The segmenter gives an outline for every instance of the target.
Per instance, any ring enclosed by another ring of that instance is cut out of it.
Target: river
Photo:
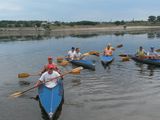
[[[159,120],[160,116],[159,112],[160,110],[160,68],[143,64],[139,64],[133,61],[122,62],[118,55],[122,53],[128,53],[133,54],[137,50],[139,46],[143,46],[147,51],[152,45],[156,48],[160,48],[160,39],[159,34],[151,33],[146,33],[142,34],[129,34],[117,35],[113,34],[107,35],[95,35],[87,36],[89,35],[78,36],[74,35],[72,36],[58,37],[22,38],[1,38],[0,43],[0,109],[0,120],[44,120],[45,118],[39,105],[39,102],[31,98],[37,96],[37,89],[33,90],[18,98],[9,97],[14,91],[23,91],[23,90],[33,86],[39,77],[37,76],[20,79],[17,77],[18,73],[26,72],[29,73],[35,73],[40,70],[45,63],[47,63],[47,57],[51,55],[56,63],[56,56],[65,56],[67,52],[72,46],[80,48],[82,53],[94,50],[101,51],[105,47],[107,43],[111,43],[113,47],[123,43],[123,48],[117,48],[114,53],[115,59],[108,68],[103,67],[98,57],[94,56],[90,56],[88,59],[94,60],[96,65],[96,70],[94,71],[83,69],[79,75],[66,75],[64,78],[64,103],[57,119],[60,120],[128,120]],[[61,71],[66,71],[72,69],[72,64],[65,67],[60,66]]]

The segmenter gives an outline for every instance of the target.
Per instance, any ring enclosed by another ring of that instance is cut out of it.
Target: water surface
[[[91,37],[82,36],[70,36],[57,38],[53,37],[38,38],[30,39],[18,38],[13,41],[9,39],[2,39],[0,42],[0,81],[0,120],[45,120],[38,102],[31,98],[37,96],[37,90],[32,91],[19,98],[10,98],[9,95],[15,91],[19,90],[21,91],[30,87],[32,87],[39,77],[31,77],[24,79],[18,79],[17,74],[22,72],[35,73],[40,70],[47,61],[47,56],[53,56],[53,58],[66,55],[67,51],[73,46],[81,48],[81,52],[84,53],[93,50],[102,51],[106,44],[110,43],[114,46],[119,44],[123,44],[124,48],[118,48],[114,53],[115,59],[110,66],[105,69],[101,64],[100,60],[95,56],[90,56],[88,59],[94,60],[96,64],[96,71],[87,70],[83,70],[80,75],[66,75],[64,80],[65,100],[60,114],[58,120],[130,120],[159,120],[160,116],[159,112],[160,108],[160,68],[136,63],[134,61],[122,62],[118,55],[121,53],[134,53],[139,46],[143,46],[146,50],[153,46],[160,49],[160,40],[158,34],[151,33],[147,34],[127,34],[115,36],[116,35],[103,35],[99,36],[95,35]],[[62,71],[73,69],[71,65],[64,67],[60,67]]]

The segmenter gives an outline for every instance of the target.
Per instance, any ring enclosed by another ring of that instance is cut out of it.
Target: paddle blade
[[[123,44],[119,44],[121,45],[117,45],[117,48],[119,48],[123,47]]]
[[[31,76],[27,73],[20,73],[19,75],[18,73],[18,78],[25,78]]]
[[[83,56],[89,56],[90,55],[89,52],[88,53],[84,53]]]
[[[90,55],[94,55],[99,56],[101,54],[97,51],[90,51],[89,53]]]
[[[12,97],[18,97],[22,95],[22,92],[18,92],[20,91],[16,92],[10,95]]]
[[[130,58],[128,57],[122,57],[122,62],[130,61]]]
[[[115,48],[111,48],[111,50],[115,51]]]
[[[69,64],[69,61],[64,60],[60,63],[58,63],[62,66],[65,66]]]
[[[80,74],[80,72],[83,68],[84,67],[79,67],[74,69],[69,73],[74,74]]]
[[[159,52],[160,52],[160,49],[158,49],[154,51]]]
[[[121,54],[118,56],[123,57],[127,57],[129,55],[125,54]]]
[[[63,61],[63,57],[57,57],[57,62],[60,63]]]

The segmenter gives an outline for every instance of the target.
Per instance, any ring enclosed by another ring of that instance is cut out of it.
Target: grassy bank
[[[48,35],[52,36],[63,35],[71,35],[92,34],[108,34],[128,33],[140,33],[150,31],[158,31],[160,30],[160,26],[127,26],[122,25],[120,26],[75,26],[73,27],[63,26],[55,28],[56,27],[51,27],[50,29],[46,29],[42,27],[24,27],[0,28],[0,34],[1,38],[3,36],[38,36],[36,35],[44,36]]]

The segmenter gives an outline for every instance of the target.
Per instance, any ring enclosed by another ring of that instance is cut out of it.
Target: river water
[[[123,44],[123,48],[117,48],[114,53],[115,59],[108,68],[104,68],[102,65],[98,57],[94,56],[90,56],[88,59],[94,60],[96,65],[96,71],[86,70],[82,70],[80,75],[66,75],[64,78],[64,103],[57,119],[60,120],[128,120],[159,120],[160,116],[160,68],[143,64],[139,64],[133,61],[126,62],[122,62],[118,55],[122,53],[135,53],[136,49],[141,45],[147,50],[152,46],[156,48],[160,48],[160,41],[159,34],[152,33],[147,33],[143,34],[132,34],[116,35],[112,34],[108,35],[97,35],[89,36],[85,35],[81,36],[51,37],[30,38],[2,38],[0,42],[0,108],[0,120],[44,120],[45,118],[42,110],[39,105],[39,102],[31,98],[37,96],[37,89],[33,90],[18,98],[13,98],[9,95],[16,91],[22,91],[31,87],[32,87],[39,77],[38,76],[30,77],[23,79],[18,79],[17,74],[22,72],[35,73],[40,70],[47,61],[48,56],[55,58],[58,56],[65,56],[67,52],[72,46],[81,48],[81,52],[84,53],[92,50],[96,50],[101,52],[107,43],[111,43],[113,47],[119,44]],[[72,69],[72,64],[65,67],[60,67],[61,71],[66,71]]]

